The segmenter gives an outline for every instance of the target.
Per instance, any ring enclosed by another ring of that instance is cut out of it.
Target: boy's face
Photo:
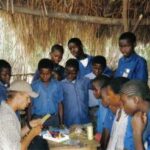
[[[120,107],[121,103],[120,99],[120,95],[119,94],[115,94],[113,90],[112,90],[110,86],[108,86],[108,96],[110,101],[110,105],[117,107]]]
[[[119,45],[121,53],[126,57],[129,57],[132,52],[133,52],[134,48],[134,44],[131,44],[127,39],[123,39],[119,41]]]
[[[2,68],[0,72],[0,80],[5,84],[9,84],[10,80],[11,74],[10,70],[7,68]]]
[[[101,98],[101,89],[99,85],[98,86],[98,82],[93,82],[92,85],[93,95],[96,96],[94,97],[98,99]]]
[[[93,72],[96,76],[97,78],[97,76],[102,74],[103,71],[102,68],[101,64],[93,64],[92,68],[93,70]]]
[[[49,82],[49,81],[52,76],[52,70],[51,70],[47,68],[43,68],[39,70],[40,75],[40,79],[44,82]]]
[[[109,99],[108,95],[108,91],[107,88],[103,88],[102,90],[101,88],[101,92],[102,102],[103,106],[108,107],[110,102]]]
[[[50,53],[50,55],[51,59],[54,63],[59,64],[62,59],[63,55],[60,51],[56,50]]]
[[[66,71],[67,79],[70,81],[72,81],[76,79],[77,77],[78,72],[76,68],[70,67],[66,67]]]
[[[76,58],[77,58],[83,53],[81,48],[74,43],[69,43],[68,47],[72,55]]]
[[[127,114],[132,115],[138,111],[138,102],[135,97],[130,97],[124,94],[121,94],[121,100],[123,104],[124,109]]]

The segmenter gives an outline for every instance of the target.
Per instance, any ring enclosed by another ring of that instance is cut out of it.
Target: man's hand
[[[42,120],[40,119],[35,119],[33,120],[32,120],[29,122],[31,127],[34,128],[40,125],[42,125]]]
[[[42,129],[42,125],[38,125],[40,126],[37,126],[32,129],[31,130],[29,134],[33,135],[31,136],[34,137],[40,134],[40,133]]]

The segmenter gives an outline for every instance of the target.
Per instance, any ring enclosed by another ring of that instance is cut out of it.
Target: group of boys
[[[0,120],[0,145],[4,145],[6,150],[27,149],[30,143],[41,131],[42,127],[46,128],[50,126],[58,127],[62,125],[69,127],[76,124],[85,124],[91,122],[96,126],[95,133],[95,138],[101,143],[100,149],[105,150],[144,150],[145,142],[149,148],[150,143],[149,120],[150,92],[147,84],[148,80],[148,75],[147,64],[144,58],[137,54],[134,49],[136,45],[136,36],[130,32],[126,32],[121,35],[119,39],[119,46],[123,56],[119,61],[117,69],[113,72],[107,65],[105,57],[101,56],[96,56],[94,57],[84,53],[84,47],[80,39],[76,38],[73,38],[68,41],[68,47],[71,53],[74,57],[66,61],[65,68],[59,65],[64,53],[64,50],[62,46],[57,44],[52,47],[50,54],[50,59],[41,59],[38,64],[38,68],[36,72],[31,85],[30,85],[24,81],[15,81],[9,85],[9,82],[11,74],[11,66],[4,60],[0,60],[0,102],[1,100],[0,113],[3,117]],[[19,110],[25,109],[30,104],[30,96],[32,99],[29,111],[32,120],[21,130],[20,125],[15,113]],[[40,117],[41,118],[47,114],[51,114],[51,117],[42,126]],[[12,128],[11,123],[15,123]],[[2,130],[5,126],[5,130],[1,131]]]

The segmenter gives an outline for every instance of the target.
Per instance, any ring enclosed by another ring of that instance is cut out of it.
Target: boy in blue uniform
[[[102,102],[103,104],[101,97],[102,99],[102,92],[103,92],[107,89],[103,88],[106,86],[110,79],[109,77],[102,75],[98,77],[94,79],[93,78],[92,84],[93,94],[97,100],[99,105],[96,118],[97,119],[96,124],[97,124],[96,127],[96,133],[95,137],[97,141],[100,141],[102,132],[103,131],[103,127],[105,118],[106,115],[108,110],[107,106],[103,105]]]
[[[119,59],[118,67],[115,74],[116,77],[126,77],[130,79],[143,80],[141,81],[147,82],[148,80],[148,76],[147,63],[145,59],[137,54],[134,49],[136,45],[136,37],[133,33],[129,32],[126,32],[122,34],[119,39],[119,44],[120,50],[123,55],[123,57]]]
[[[79,64],[79,71],[78,76],[79,78],[83,77],[87,74],[91,73],[92,71],[92,56],[90,56],[84,53],[83,46],[83,45],[80,39],[78,38],[71,38],[68,42],[68,47],[72,55],[78,60]]]
[[[92,72],[84,76],[90,79],[94,79],[96,77],[103,75],[105,75],[109,77],[110,76],[112,76],[112,71],[107,67],[106,60],[104,56],[95,56],[94,58],[93,56],[92,65]],[[92,90],[89,90],[89,109],[90,119],[94,125],[95,123],[96,125],[97,116],[96,118],[96,113],[99,107],[99,101],[98,99],[94,97],[93,92]]]
[[[38,68],[40,75],[40,79],[39,79],[34,82],[33,81],[32,87],[38,94],[39,92],[39,97],[35,98],[32,102],[32,114],[33,118],[40,118],[47,114],[51,114],[52,116],[46,123],[45,125],[48,126],[52,125],[53,126],[57,126],[59,125],[58,114],[60,118],[60,123],[62,123],[62,105],[61,101],[63,100],[63,95],[61,87],[58,81],[52,78],[53,63],[51,60],[47,59],[42,59],[39,61]]]
[[[132,149],[140,150],[144,150],[144,143],[146,139],[150,139],[148,137],[149,131],[150,125],[149,127],[150,119],[150,115],[149,111],[150,105],[150,91],[148,85],[142,82],[142,81],[133,80],[131,81],[130,81],[124,85],[121,91],[121,99],[123,103],[124,107],[126,113],[132,116],[133,116],[132,121],[132,129],[133,134],[132,138],[134,138]],[[145,136],[145,137],[143,136],[144,134]],[[148,125],[147,123],[148,120]],[[149,144],[148,146],[150,146]]]
[[[77,76],[79,69],[79,64],[77,60],[75,59],[69,59],[66,63],[65,69],[66,73],[66,79],[62,80],[61,83],[63,91],[64,101],[63,99],[64,115],[64,124],[68,127],[75,124],[84,124],[89,122],[88,109],[88,97],[89,99],[88,91],[90,84],[90,80],[89,80],[86,78],[84,78],[78,79]]]
[[[119,143],[116,141],[117,144],[114,143],[114,137],[112,137],[116,135],[116,131],[113,131],[115,127],[114,123],[116,120],[116,119],[120,120],[116,117],[118,117],[118,114],[122,108],[121,109],[122,104],[120,100],[120,94],[121,88],[125,82],[129,81],[129,79],[122,77],[117,77],[119,78],[112,79],[108,85],[107,86],[107,99],[109,99],[109,102],[107,102],[110,110],[108,112],[105,119],[104,125],[104,129],[102,137],[102,144],[101,142],[102,149],[106,149],[106,146],[108,150],[110,150],[110,146],[113,150],[112,146],[113,148],[113,145],[116,145],[116,150],[120,143]],[[112,140],[114,144],[112,145],[112,142],[110,144],[110,140],[111,142]],[[116,139],[121,136],[119,134],[117,138],[116,136]],[[126,115],[125,117],[123,116],[124,119],[126,119]],[[107,146],[108,143],[108,148]],[[109,144],[108,142],[109,140]],[[127,125],[127,122],[126,123]]]
[[[54,66],[53,69],[53,77],[59,81],[63,79],[64,77],[64,67],[60,65],[59,64],[62,59],[64,52],[63,46],[59,45],[60,44],[56,44],[52,46],[50,54],[49,54]],[[33,78],[33,82],[34,81],[40,78],[39,71],[37,70]]]
[[[1,102],[2,101],[7,99],[7,87],[9,87],[11,74],[11,68],[10,64],[6,61],[2,59],[0,61],[0,104]]]

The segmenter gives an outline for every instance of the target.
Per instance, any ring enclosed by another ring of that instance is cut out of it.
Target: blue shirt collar
[[[130,57],[124,57],[123,55],[123,60],[127,62],[128,62],[134,59],[137,55],[135,52],[134,53],[129,56]]]

